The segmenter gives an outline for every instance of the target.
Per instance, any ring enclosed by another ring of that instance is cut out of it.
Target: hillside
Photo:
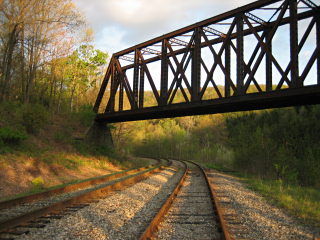
[[[122,169],[145,163],[125,160],[125,157],[119,156],[107,149],[97,149],[86,144],[81,140],[93,120],[93,114],[90,107],[83,107],[76,113],[53,113],[48,111],[44,106],[37,104],[31,105],[27,105],[16,103],[5,103],[0,105],[0,165],[1,169],[0,176],[0,199],[13,195],[33,191],[38,191],[56,185],[64,184],[73,181],[106,174]]]

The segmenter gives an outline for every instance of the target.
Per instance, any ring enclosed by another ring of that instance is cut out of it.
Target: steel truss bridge
[[[94,106],[94,110],[97,114],[96,121],[107,123],[204,114],[272,108],[320,103],[320,11],[319,2],[308,0],[260,0],[233,10],[161,36],[113,54]],[[149,105],[145,105],[148,97]]]

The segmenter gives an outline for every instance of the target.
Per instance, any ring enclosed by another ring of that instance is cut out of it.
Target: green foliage
[[[225,129],[223,119],[221,115],[209,115],[205,116],[198,116],[170,119],[153,120],[135,123],[134,128],[127,131],[131,133],[125,136],[129,140],[123,144],[123,140],[118,141],[118,130],[126,130],[131,127],[129,124],[125,125],[121,124],[115,125],[116,129],[113,134],[116,145],[122,150],[126,148],[132,153],[139,156],[166,157],[176,159],[196,160],[208,163],[217,163],[229,166],[232,164],[233,152],[224,145],[225,137]]]
[[[226,121],[229,135],[229,143],[235,154],[235,166],[243,171],[258,175],[264,177],[280,179],[289,183],[296,183],[308,186],[320,186],[317,174],[320,172],[320,153],[319,149],[320,143],[320,125],[318,122],[320,115],[320,106],[306,107],[279,109],[239,115],[229,117]]]
[[[78,112],[74,113],[77,119],[78,122],[79,120],[81,124],[86,127],[90,127],[92,124],[96,115],[96,114],[92,109],[94,108],[90,105],[84,105],[80,107]]]
[[[60,165],[65,167],[69,169],[77,169],[81,164],[82,166],[82,162],[77,160],[78,159],[71,159],[67,157],[63,154],[59,154],[57,153],[55,154],[49,154],[42,156],[41,155],[41,160],[47,164],[51,165],[54,164]]]
[[[1,142],[6,145],[16,145],[20,143],[27,138],[26,134],[18,130],[13,129],[9,127],[2,127],[4,128],[0,128],[0,144],[1,146]]]
[[[33,134],[38,134],[39,130],[43,127],[44,127],[47,122],[48,124],[49,115],[47,110],[43,105],[39,104],[26,104],[22,106],[21,111],[21,123],[25,128],[28,133]]]

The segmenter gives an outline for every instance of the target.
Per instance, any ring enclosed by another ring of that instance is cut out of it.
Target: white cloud
[[[126,47],[131,46],[158,36],[193,23],[216,15],[251,2],[250,0],[232,0],[227,1],[215,0],[127,0],[77,0],[75,3],[87,18],[89,23],[94,29],[96,33],[98,46],[108,47],[107,51],[112,52],[119,51]]]

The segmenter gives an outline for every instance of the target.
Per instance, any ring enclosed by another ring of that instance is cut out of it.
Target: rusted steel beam
[[[167,97],[166,102],[170,97],[169,103],[171,103],[172,102],[174,97],[176,93],[176,89],[181,85],[182,77],[182,76],[179,77],[178,71],[175,71],[175,70],[170,60],[169,59],[168,64],[174,76],[174,78],[171,84],[167,94]],[[182,61],[184,65],[183,70],[184,72],[187,69],[192,58],[191,53],[188,58],[187,56],[187,52],[186,51],[185,55],[187,58],[186,62],[184,64],[184,55]],[[174,90],[174,86],[176,85],[176,87]]]
[[[316,43],[317,47],[320,47],[320,12],[316,17]],[[320,84],[320,55],[318,55],[317,60],[317,84]]]
[[[200,94],[200,98],[201,100],[204,94],[207,89],[209,82],[212,81],[213,74],[215,70],[218,65],[222,68],[220,69],[224,69],[222,65],[221,58],[222,54],[225,49],[225,47],[230,39],[231,33],[232,33],[234,28],[236,25],[236,18],[234,18],[233,22],[230,27],[227,34],[226,33],[226,38],[223,39],[223,42],[218,53],[217,54],[211,45],[208,46],[213,54],[215,60],[214,63],[209,72],[207,75],[207,78],[201,90]],[[234,91],[237,91],[236,90],[231,80],[229,82],[233,88]],[[204,35],[203,36],[206,41],[208,41],[204,33]]]
[[[141,49],[141,53],[144,53],[142,54],[147,53],[148,53],[160,56],[161,54],[161,52],[157,50],[146,47],[146,48]]]
[[[119,61],[117,59],[115,65],[118,74],[116,75],[121,76],[123,76],[123,78],[118,78],[122,81],[123,81],[124,88],[126,92],[128,98],[131,106],[131,109],[135,108],[135,100],[134,95],[127,77],[125,73],[125,70],[122,69]],[[113,93],[115,96],[118,86],[119,82],[118,82]]]
[[[308,18],[309,18],[315,15],[315,10],[305,12],[301,13],[298,14],[298,20],[302,20]],[[280,23],[275,22],[277,21],[269,22],[267,26],[271,28],[276,24],[280,26],[287,24],[290,22],[290,17],[287,17],[282,19]],[[218,44],[222,42],[223,42],[223,38],[217,38],[212,40],[211,40],[206,43],[201,43],[201,48],[207,47],[210,45]],[[161,59],[158,55],[157,57],[150,58],[145,60],[145,64],[151,63],[157,61]],[[173,51],[175,55],[179,55],[184,53],[189,50],[187,48],[183,48],[181,49]],[[265,26],[260,25],[255,27],[254,28],[256,32],[260,32],[265,30]],[[252,35],[252,31],[249,29],[247,29],[243,31],[244,36]],[[134,67],[134,64],[130,64],[123,67],[123,69],[130,69]],[[230,35],[230,39],[234,39],[237,38],[237,33],[234,33]],[[168,53],[168,57],[172,57],[170,53]]]
[[[160,104],[160,97],[155,85],[152,77],[147,66],[143,57],[140,51],[138,51],[138,53],[141,63],[143,66],[144,70],[146,74],[152,89],[154,95],[157,101],[158,105]]]
[[[229,39],[225,47],[225,71],[226,69],[225,78],[225,87],[224,92],[225,90],[224,96],[226,97],[230,97],[230,90],[231,72],[231,61],[230,44]]]
[[[303,36],[302,37],[298,46],[298,51],[300,54],[301,49],[302,49],[309,35],[310,34],[315,23],[315,18],[312,18],[312,19],[307,28]],[[281,88],[283,84],[286,79],[286,78],[282,76],[282,78],[280,80],[276,89],[281,89]],[[286,68],[285,73],[284,75],[287,76],[290,70],[291,64],[291,62],[290,61]],[[289,84],[288,84],[289,86],[291,85]]]
[[[135,64],[134,70],[133,81],[133,89],[134,105],[134,109],[137,109],[138,107],[138,95],[139,77],[139,72],[140,62],[138,50],[137,48],[135,51],[134,65]]]
[[[123,79],[124,78],[123,74],[119,77],[121,77],[120,83],[119,96],[119,111],[122,111],[123,109],[123,105],[124,97],[123,93],[124,94]]]
[[[125,56],[119,56],[119,59],[134,63],[135,61],[135,59],[131,57]]]
[[[144,87],[145,75],[144,66],[141,66],[140,71],[140,78],[139,95],[139,107],[140,109],[143,108],[144,104]]]
[[[111,71],[111,83],[110,96],[108,104],[106,110],[105,108],[105,112],[108,111],[112,112],[114,111],[115,103],[115,97],[117,88],[116,75],[116,70],[115,63],[113,63]]]
[[[265,43],[263,42],[261,38],[253,28],[250,28],[253,32],[258,41],[261,46],[261,50],[253,67],[248,77],[244,87],[246,92],[253,78],[259,67],[264,56],[264,55],[269,53],[273,63],[276,68],[283,77],[287,78],[282,69],[280,65],[276,60],[270,53],[269,49],[266,47],[272,39],[276,32],[276,31],[280,25],[280,23],[289,5],[288,0],[284,1],[283,5],[275,23],[271,29]],[[289,83],[289,80],[286,81]]]
[[[301,0],[301,1],[311,8],[317,9],[318,7],[315,3],[310,0]]]
[[[226,37],[226,33],[225,35],[224,33],[212,28],[213,27],[203,27],[203,31],[208,32],[216,36],[218,36],[222,38],[225,38]]]
[[[317,60],[317,83],[319,83],[319,33],[316,38],[317,47],[299,77],[299,53],[312,29],[312,25],[316,23],[316,32],[319,32],[319,17],[315,19],[319,12],[319,6],[315,6],[307,0],[302,1],[309,10],[298,14],[297,7],[297,0],[282,0],[256,2],[187,27],[174,32],[163,36],[120,52],[114,55],[116,65],[111,65],[109,72],[111,80],[111,95],[107,107],[107,112],[114,112],[114,102],[113,95],[117,94],[119,86],[121,91],[122,84],[128,95],[132,111],[143,108],[143,95],[140,81],[145,77],[140,75],[142,71],[147,76],[159,106],[163,107],[174,102],[176,93],[180,90],[186,102],[192,102],[201,101],[211,82],[219,98],[231,97],[231,88],[233,96],[246,96],[249,86],[254,84],[259,93],[272,92],[273,76],[273,67],[279,72],[281,78],[275,90],[279,90],[285,82],[289,87],[302,88],[303,83],[315,62]],[[291,60],[284,71],[272,52],[272,40],[279,27],[286,24],[290,27],[290,52]],[[268,22],[249,12],[256,9],[252,7],[260,8],[279,1],[282,5],[277,8]],[[156,88],[147,64],[161,60],[161,89]],[[258,41],[247,64],[244,59],[244,36],[253,35]],[[225,82],[224,94],[221,93],[213,77],[216,72],[216,68],[220,68],[224,74]],[[311,23],[298,43],[298,21],[307,18],[312,18]],[[201,57],[201,51],[203,47],[208,47],[214,58],[213,66],[207,66]],[[255,77],[260,68],[263,58],[265,58],[266,90]],[[231,79],[231,56],[230,49],[236,52],[236,84]],[[228,33],[223,33],[214,29],[213,25],[229,19],[229,28]],[[133,91],[125,74],[123,80],[122,75],[125,70],[134,68]],[[118,58],[129,58],[133,51],[135,55],[134,64],[120,66]],[[192,58],[191,79],[186,78],[186,71],[188,67],[185,63],[188,56]],[[204,84],[200,90],[200,81],[201,65],[207,74]],[[168,90],[168,70],[169,66],[173,72],[174,78]],[[98,96],[95,106],[96,111],[99,107],[103,93]],[[184,41],[177,37],[187,35],[192,37],[189,42]],[[174,50],[171,43],[181,45],[181,49]],[[150,58],[144,58],[143,54],[157,55]],[[213,45],[219,44],[220,48],[217,53]],[[217,36],[209,41],[208,37],[213,35]],[[162,47],[161,51],[155,50],[154,47]],[[119,108],[121,112],[121,101],[119,97]],[[290,16],[284,17],[288,10]],[[291,77],[287,77],[290,71]],[[235,38],[236,44],[232,42]],[[224,61],[220,58],[224,56]],[[176,66],[172,66],[173,61]],[[182,88],[185,84],[186,89]]]
[[[290,0],[289,6],[290,18],[290,49],[291,69],[291,77],[292,87],[302,87],[303,85],[302,81],[300,81],[299,74],[298,52],[298,30],[297,3],[298,5],[297,0]]]
[[[245,17],[246,16],[250,19],[261,25],[266,26],[268,23],[262,19],[257,16],[254,15],[250,13],[245,13]]]
[[[162,46],[161,65],[161,80],[160,95],[161,101],[160,105],[166,105],[167,103],[168,84],[168,63],[167,44],[167,40],[164,39],[162,42]]]
[[[172,39],[169,39],[169,41],[173,46],[173,44],[177,44],[177,45],[186,47],[190,44],[188,42],[178,39],[174,38],[170,38]]]
[[[272,62],[271,57],[268,53],[266,56],[266,87],[266,91],[272,91]],[[267,47],[269,48],[271,55],[272,53],[272,39],[268,42]],[[266,34],[266,38],[269,39],[270,28],[267,28],[265,32]]]
[[[180,103],[159,107],[150,107],[142,109],[138,111],[126,111],[103,114],[97,114],[96,121],[102,121],[107,123],[131,121],[151,119],[155,119],[175,117],[198,115],[220,113],[242,111],[254,110],[270,108],[276,108],[292,106],[320,104],[320,86],[316,85],[317,86],[306,86],[297,89],[293,88],[283,89],[276,91],[257,93],[252,93],[241,96],[233,96],[229,98],[222,98],[210,100],[203,100],[197,103],[189,102],[191,103]]]
[[[244,23],[243,22],[243,15],[242,13],[237,16],[236,15],[236,19],[237,25],[236,23],[237,40],[237,44],[236,53],[237,59],[236,63],[237,67],[237,80],[236,78],[237,86],[236,95],[240,96],[245,94],[244,89],[244,40],[243,27]]]
[[[107,69],[107,71],[104,78],[102,83],[96,100],[94,105],[93,110],[96,113],[98,113],[99,108],[103,97],[105,93],[107,86],[108,85],[111,73],[112,66],[113,62],[113,57],[112,55],[111,60]]]
[[[199,101],[200,88],[201,74],[201,31],[203,31],[199,28],[196,28],[194,34],[194,46],[191,51],[192,59],[191,79],[191,101]]]

